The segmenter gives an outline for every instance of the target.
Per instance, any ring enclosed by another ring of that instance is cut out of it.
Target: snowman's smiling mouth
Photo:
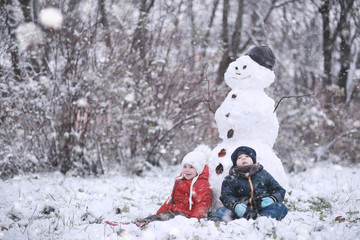
[[[248,76],[244,77],[236,76],[231,78],[233,78],[233,79],[237,80],[241,79],[240,80],[246,79],[251,77],[251,75]],[[240,74],[236,73],[238,75],[242,75]]]

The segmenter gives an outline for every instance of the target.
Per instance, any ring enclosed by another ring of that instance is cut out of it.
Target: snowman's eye
[[[243,69],[246,69],[248,67],[245,65],[244,64]]]
[[[235,70],[238,70],[238,67],[235,67]]]

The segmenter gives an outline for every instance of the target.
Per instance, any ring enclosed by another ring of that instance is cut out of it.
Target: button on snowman
[[[230,64],[224,76],[226,84],[232,89],[228,94],[222,105],[218,108],[215,114],[215,119],[219,133],[219,137],[223,140],[213,150],[209,161],[210,177],[209,181],[212,188],[212,209],[218,208],[222,205],[219,199],[221,191],[221,185],[223,180],[229,173],[229,171],[232,166],[231,155],[238,146],[248,146],[256,150],[258,162],[286,189],[288,185],[286,175],[281,161],[275,154],[272,148],[276,140],[278,134],[279,124],[275,113],[273,113],[274,107],[274,101],[263,90],[274,82],[275,76],[272,68],[275,63],[275,57],[270,48],[263,46],[259,46],[253,48],[245,55]]]

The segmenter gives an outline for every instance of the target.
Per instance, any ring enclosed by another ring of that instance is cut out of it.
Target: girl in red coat
[[[160,208],[155,215],[152,215],[135,223],[139,226],[142,226],[151,221],[164,221],[173,218],[177,215],[185,216],[190,218],[194,217],[199,219],[205,217],[211,205],[211,191],[209,181],[208,183],[209,173],[208,167],[206,164],[211,152],[210,148],[204,145],[200,145],[184,157],[181,164],[182,170],[180,176],[175,179],[175,183],[171,194],[165,203]]]

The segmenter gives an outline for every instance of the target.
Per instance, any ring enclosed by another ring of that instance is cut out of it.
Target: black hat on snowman
[[[255,150],[249,147],[245,146],[240,146],[235,150],[231,156],[231,159],[233,163],[233,166],[236,166],[236,163],[238,158],[241,154],[245,154],[249,156],[253,161],[253,164],[257,163],[256,162],[256,154]]]
[[[275,64],[276,59],[275,56],[270,48],[266,46],[257,46],[253,48],[247,53],[245,54],[247,55],[254,61],[258,63],[258,64],[271,70]]]

